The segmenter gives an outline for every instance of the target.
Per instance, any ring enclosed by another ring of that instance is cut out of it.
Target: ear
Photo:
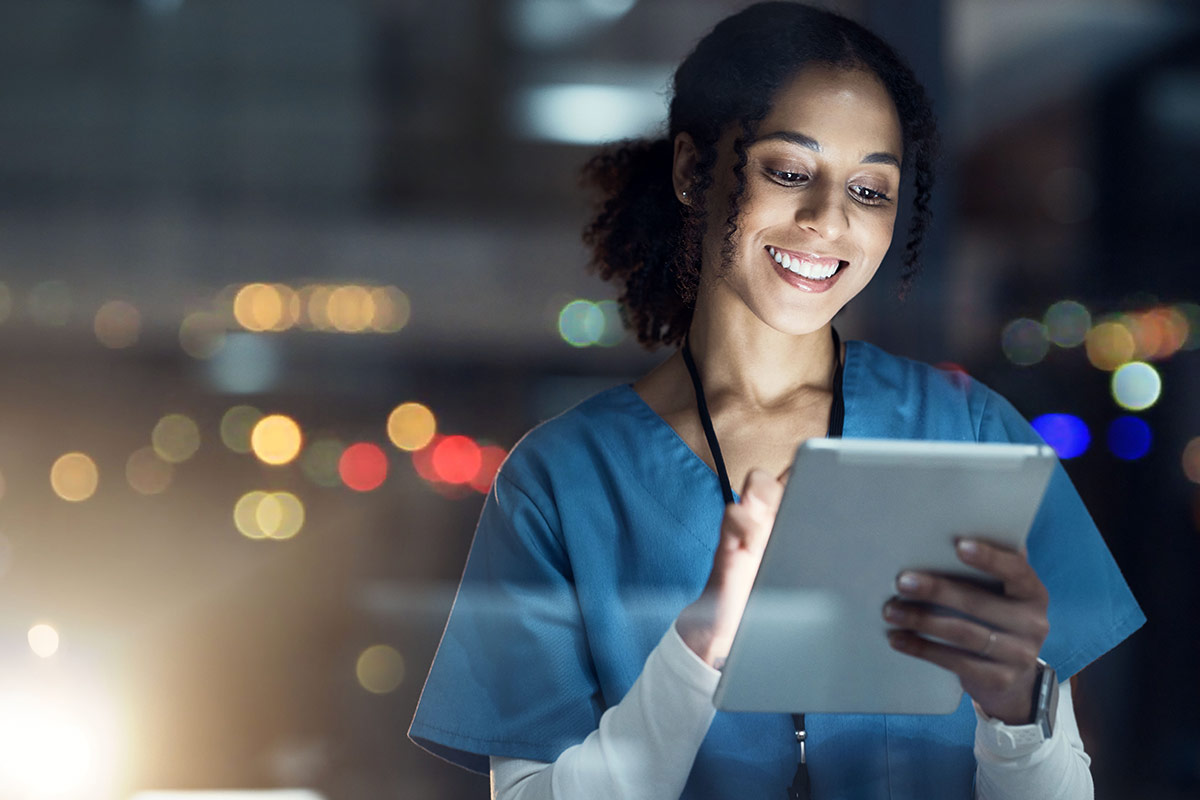
[[[694,182],[697,153],[694,141],[689,133],[683,132],[676,135],[674,143],[672,178],[675,194],[681,203],[689,206],[692,202],[692,191]]]

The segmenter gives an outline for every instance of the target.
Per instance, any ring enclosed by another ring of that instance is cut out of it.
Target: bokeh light
[[[585,347],[598,343],[605,332],[605,313],[597,304],[587,300],[577,299],[566,304],[560,312],[558,319],[558,328],[560,336],[569,344],[575,347]]]
[[[261,502],[269,493],[257,490],[244,494],[235,504],[233,515],[235,526],[242,535],[251,539],[261,539],[267,537],[257,519],[257,510]]]
[[[13,297],[11,291],[7,285],[0,281],[0,324],[4,323],[11,315],[13,307]]]
[[[51,469],[50,479],[53,490],[62,499],[71,502],[81,502],[91,497],[97,489],[99,476],[95,462],[86,454],[79,452],[71,452],[59,457],[54,463]]]
[[[324,437],[312,440],[304,449],[299,462],[301,470],[310,481],[319,486],[329,488],[340,486],[342,482],[339,472],[339,462],[346,446],[340,439]]]
[[[1107,434],[1108,445],[1111,452],[1120,459],[1130,461],[1139,459],[1146,455],[1151,445],[1152,435],[1149,425],[1143,420],[1137,417],[1126,415],[1117,418],[1110,423]]]
[[[1124,319],[1134,337],[1135,345],[1134,359],[1162,360],[1170,357],[1180,350],[1188,338],[1189,324],[1187,319],[1178,309],[1171,307],[1156,307],[1138,313],[1127,315]]]
[[[42,658],[49,658],[59,651],[60,637],[56,629],[48,624],[40,623],[32,626],[27,633],[28,643],[35,654]]]
[[[1064,300],[1051,305],[1045,315],[1043,321],[1049,340],[1059,346],[1066,348],[1076,347],[1084,342],[1091,325],[1091,315],[1085,306],[1073,300]]]
[[[1183,449],[1182,458],[1182,465],[1184,473],[1188,480],[1196,484],[1200,484],[1200,437],[1195,437],[1188,442]]]
[[[274,285],[262,283],[252,283],[239,288],[233,302],[233,314],[238,324],[245,329],[254,332],[276,330],[286,326],[288,311],[288,298]]]
[[[1091,434],[1086,424],[1079,417],[1064,413],[1052,413],[1039,416],[1032,421],[1032,426],[1046,443],[1054,449],[1060,459],[1070,459],[1083,454],[1091,443]]]
[[[431,456],[433,470],[439,480],[447,483],[458,484],[469,483],[478,473],[482,465],[482,456],[480,446],[468,437],[460,435],[446,436],[434,446]]]
[[[97,312],[94,321],[94,331],[99,343],[114,350],[129,347],[137,342],[141,327],[141,315],[137,308],[130,303],[122,300],[112,300],[102,305]]]
[[[426,447],[434,438],[437,428],[436,418],[431,410],[423,404],[415,402],[406,402],[396,407],[389,415],[387,422],[387,433],[390,440],[396,447],[408,451],[415,451]]]
[[[1118,405],[1129,410],[1138,411],[1148,408],[1156,403],[1161,396],[1162,384],[1160,376],[1155,368],[1144,362],[1130,362],[1119,367],[1113,374],[1111,384],[1112,394]]]
[[[321,331],[333,330],[333,326],[328,315],[328,309],[329,299],[336,287],[324,285],[312,285],[301,288],[300,296],[307,319],[306,327],[310,326],[316,330]]]
[[[1003,330],[1001,336],[1001,347],[1006,357],[1013,363],[1020,366],[1027,366],[1039,363],[1046,355],[1049,348],[1046,327],[1038,321],[1026,318],[1012,320]]]
[[[1181,303],[1174,306],[1175,310],[1183,317],[1188,326],[1188,333],[1181,349],[1189,351],[1200,349],[1200,305],[1193,303]]]
[[[194,312],[186,315],[180,326],[179,335],[180,345],[186,354],[196,359],[205,360],[210,358],[218,352],[225,343],[226,325],[219,315],[208,312]]]
[[[625,338],[625,328],[621,316],[619,304],[614,300],[602,300],[596,304],[604,316],[604,326],[603,331],[597,342],[598,346],[611,347],[617,345]]]
[[[171,463],[162,459],[153,447],[142,447],[130,455],[126,463],[126,478],[131,487],[139,493],[148,496],[162,493],[168,488],[172,480],[174,468]]]
[[[361,286],[349,285],[338,287],[328,296],[326,314],[333,328],[341,332],[356,333],[364,331],[371,325],[375,315],[375,301],[370,291]]]
[[[351,445],[343,452],[338,463],[338,471],[341,479],[348,488],[361,492],[371,491],[379,487],[386,480],[388,469],[387,458],[383,450],[375,444],[363,442]]]
[[[439,482],[440,478],[434,468],[432,456],[438,444],[446,437],[441,435],[436,435],[427,447],[412,452],[412,463],[419,477],[428,482],[433,483]]]
[[[251,435],[255,426],[264,416],[263,412],[253,406],[245,405],[236,405],[226,410],[221,419],[219,429],[222,442],[231,451],[241,454],[247,454],[252,451],[251,440]]]
[[[387,645],[378,644],[367,648],[358,656],[356,667],[356,675],[361,686],[368,691],[377,694],[386,694],[392,692],[401,685],[405,676],[405,663],[401,653]]]
[[[477,473],[470,481],[470,487],[481,493],[487,493],[490,489],[496,474],[507,455],[506,451],[502,448],[490,445],[482,447],[480,452],[481,460],[481,465]]]
[[[73,308],[73,299],[68,285],[60,280],[52,280],[37,284],[31,290],[28,298],[29,314],[36,324],[52,327],[63,327],[69,322]]]
[[[302,433],[297,423],[289,417],[281,414],[273,414],[260,419],[251,430],[251,449],[262,462],[272,465],[281,465],[289,463],[296,458],[302,445]]]
[[[164,416],[156,424],[151,435],[151,443],[156,454],[165,461],[176,464],[186,461],[194,455],[200,446],[200,432],[196,423],[185,415],[176,413]]]
[[[1101,370],[1112,371],[1131,360],[1134,356],[1135,344],[1133,336],[1127,327],[1115,321],[1109,320],[1095,325],[1088,333],[1085,340],[1085,347],[1087,358],[1092,365]]]
[[[268,538],[283,540],[293,538],[302,528],[305,518],[305,510],[302,502],[291,492],[269,492],[260,498],[254,512],[255,522],[263,535]]]
[[[375,314],[371,322],[371,329],[376,332],[383,333],[394,333],[399,331],[407,325],[411,316],[411,304],[407,294],[393,286],[371,288],[370,295],[374,305]]]

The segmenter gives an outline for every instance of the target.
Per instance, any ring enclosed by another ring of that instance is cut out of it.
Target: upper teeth
[[[800,257],[781,252],[772,247],[768,247],[769,252],[776,262],[788,270],[807,278],[819,280],[831,277],[840,268],[840,262],[831,266],[822,266]]]

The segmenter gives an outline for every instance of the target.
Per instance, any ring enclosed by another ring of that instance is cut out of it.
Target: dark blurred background
[[[634,378],[667,354],[642,352],[621,332],[610,289],[587,273],[578,234],[590,206],[577,184],[578,167],[601,141],[654,132],[663,118],[669,73],[706,29],[745,2],[711,0],[5,0],[0,6],[0,798],[167,799],[148,790],[291,790],[275,800],[483,797],[488,784],[424,754],[404,738],[497,459],[531,426],[603,387]],[[1007,395],[1058,450],[1151,621],[1081,676],[1076,701],[1101,798],[1200,798],[1200,636],[1200,352],[1200,24],[1195,3],[1142,0],[1039,2],[846,0],[827,4],[880,31],[908,57],[934,97],[948,145],[925,274],[906,303],[897,302],[893,261],[838,321],[842,333],[927,362],[955,364]]]

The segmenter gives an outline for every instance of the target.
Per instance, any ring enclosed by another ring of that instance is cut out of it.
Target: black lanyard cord
[[[735,502],[726,467],[707,404],[700,376],[691,352],[689,339],[685,337],[682,349],[682,355],[694,387],[698,411],[720,483],[725,504]],[[831,327],[834,350],[835,370],[833,382],[833,397],[827,434],[828,438],[841,438],[844,421],[843,369],[840,338],[836,330]],[[792,714],[797,740],[800,745],[800,759],[788,793],[789,800],[808,800],[811,796],[806,757],[806,734],[804,714]]]

